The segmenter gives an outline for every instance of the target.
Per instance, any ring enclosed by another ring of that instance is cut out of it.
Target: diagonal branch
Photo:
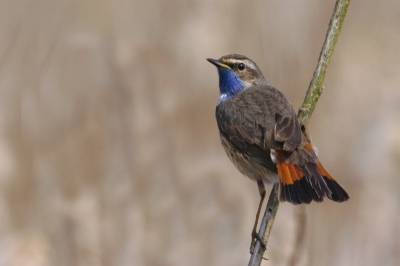
[[[349,6],[350,0],[337,0],[335,6],[330,22],[327,33],[313,77],[311,81],[303,103],[299,110],[298,117],[303,125],[307,125],[314,109],[323,89],[323,83],[328,65],[336,43]],[[279,207],[278,190],[278,184],[275,184],[272,189],[260,227],[259,235],[262,235],[263,240],[266,245]],[[260,244],[258,240],[255,245],[248,266],[258,266],[260,265],[265,251]]]
[[[323,83],[328,65],[336,43],[341,30],[341,28],[345,18],[350,1],[351,0],[337,0],[330,22],[325,40],[319,58],[318,62],[308,89],[303,103],[299,110],[298,116],[303,125],[307,125],[318,100],[322,92],[323,88]]]

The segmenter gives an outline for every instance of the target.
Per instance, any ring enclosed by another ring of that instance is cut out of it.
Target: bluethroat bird
[[[342,202],[349,199],[349,195],[339,183],[324,169],[315,152],[313,147],[307,139],[294,110],[287,98],[278,90],[268,84],[260,70],[253,61],[242,55],[234,54],[223,56],[219,59],[206,59],[218,68],[220,94],[215,113],[222,145],[229,158],[242,174],[257,182],[259,193],[261,197],[251,238],[256,238],[262,242],[256,231],[260,211],[266,193],[265,185],[279,182],[279,199],[296,205],[304,203],[308,204],[312,201],[322,202],[325,196],[336,202]]]

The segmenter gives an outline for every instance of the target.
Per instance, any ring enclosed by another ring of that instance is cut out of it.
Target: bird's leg
[[[258,190],[259,188],[260,200],[259,205],[254,225],[252,232],[252,247],[255,243],[257,239],[265,250],[266,247],[264,241],[263,241],[261,236],[256,232],[260,213],[266,193],[264,184],[262,180],[257,180]]]

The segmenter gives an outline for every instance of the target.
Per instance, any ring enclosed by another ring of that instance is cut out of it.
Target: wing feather
[[[279,142],[284,142],[283,150],[288,151],[292,151],[300,144],[302,139],[300,123],[294,113],[289,116],[284,116],[280,113],[276,113],[275,116],[274,139]]]
[[[300,143],[302,139],[300,125],[294,112],[292,107],[283,94],[274,88],[269,86],[254,86],[218,104],[216,110],[216,116],[220,133],[226,139],[238,150],[244,154],[253,158],[270,169],[276,169],[270,155],[270,149],[281,149],[291,151],[295,149]]]

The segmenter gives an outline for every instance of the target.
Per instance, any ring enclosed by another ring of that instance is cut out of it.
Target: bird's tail
[[[300,204],[305,203],[309,204],[311,201],[322,202],[325,196],[336,202],[342,202],[349,199],[349,195],[339,183],[334,180],[331,176],[324,168],[318,159],[310,143],[306,143],[301,150],[295,150],[294,152],[276,151],[275,155],[278,174],[280,181],[280,201],[287,201],[293,204]]]

